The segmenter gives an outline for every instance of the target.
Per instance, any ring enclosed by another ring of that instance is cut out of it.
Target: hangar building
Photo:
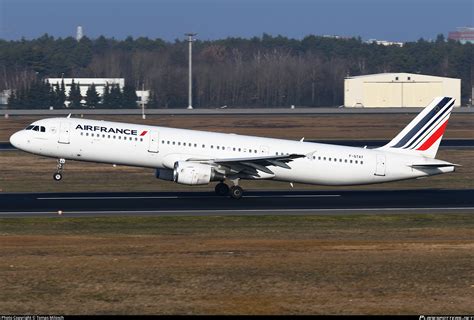
[[[459,107],[461,103],[460,99],[461,91],[461,79],[406,73],[381,73],[377,74],[347,77],[344,82],[344,107],[424,107],[428,105],[434,97],[441,96],[449,96],[456,99],[454,106]]]

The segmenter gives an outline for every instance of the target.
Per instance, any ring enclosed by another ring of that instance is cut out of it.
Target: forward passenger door
[[[59,137],[58,142],[64,144],[69,144],[70,142],[70,123],[65,121],[61,121],[60,124]]]

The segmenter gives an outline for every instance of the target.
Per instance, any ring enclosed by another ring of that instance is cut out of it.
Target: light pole
[[[186,109],[193,109],[192,104],[192,48],[193,36],[197,35],[197,33],[188,33],[184,34],[188,37],[189,49],[188,66],[189,70],[188,75],[188,108]]]

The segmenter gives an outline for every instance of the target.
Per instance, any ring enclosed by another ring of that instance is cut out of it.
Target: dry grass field
[[[474,220],[471,214],[363,214],[359,215],[343,216],[168,217],[46,218],[0,219],[0,313],[7,314],[399,314],[474,314]],[[150,117],[145,123],[160,125],[295,139],[391,139],[414,115],[351,115],[346,116],[231,116],[178,116]],[[212,190],[213,186],[188,187],[155,179],[152,170],[147,169],[67,161],[63,181],[57,183],[52,180],[56,160],[14,151],[0,152],[0,192]],[[474,188],[474,149],[442,149],[438,158],[463,165],[454,173],[422,179],[343,189]],[[452,115],[446,138],[474,138],[474,115]],[[36,119],[29,117],[0,118],[0,141],[8,140],[9,135]],[[290,189],[289,184],[267,181],[255,182],[243,181],[245,189]],[[322,186],[294,185],[298,189],[334,189]],[[120,121],[142,123],[138,117],[127,116]],[[114,121],[118,117],[105,117]]]
[[[32,155],[19,151],[2,151],[0,155],[0,190],[4,192],[47,192],[112,191],[213,191],[214,184],[199,186],[187,186],[156,179],[152,169],[139,168],[92,163],[69,161],[66,164],[63,180],[59,182],[53,181],[52,176],[56,168],[56,160]],[[330,190],[351,189],[355,190],[370,189],[405,189],[428,188],[474,188],[474,150],[469,149],[463,150],[448,149],[439,151],[439,158],[463,165],[453,173],[420,179],[373,185],[345,187],[335,187],[295,184],[294,189],[319,190]],[[289,183],[270,181],[242,181],[241,185],[246,189],[291,190]]]
[[[144,121],[135,116],[109,116],[104,119],[126,122],[144,123],[174,127],[208,130],[293,139],[304,137],[308,139],[388,139],[393,137],[415,116],[411,114],[387,115],[383,114],[355,115],[273,116],[152,116]],[[67,161],[63,182],[53,182],[52,177],[56,164],[54,159],[49,159],[20,152],[1,152],[0,157],[0,188],[3,192],[62,191],[149,191],[172,190],[212,190],[213,186],[202,186],[188,187],[155,179],[153,170],[146,169]],[[387,188],[472,188],[474,184],[474,150],[440,150],[438,158],[463,165],[456,173],[419,180],[404,181],[373,186],[351,187],[356,189]],[[474,138],[474,114],[452,114],[445,138]],[[19,116],[0,120],[0,141],[7,140],[11,134],[38,119],[33,117]],[[247,189],[290,189],[289,185],[285,183],[262,181],[257,182],[245,181],[242,185]],[[303,185],[294,185],[299,189],[332,189],[329,187],[323,187]]]
[[[87,118],[124,122],[211,131],[291,139],[325,139],[391,139],[416,116],[412,114],[345,114],[343,115],[297,115],[293,116],[283,115],[231,115],[227,116],[211,115],[148,116],[146,121],[137,116],[87,116]],[[445,138],[474,138],[474,114],[452,114],[446,131]],[[8,119],[0,118],[0,141],[7,141],[12,133],[25,127],[32,122],[46,117],[12,116]]]
[[[7,314],[472,314],[474,310],[474,221],[471,215],[428,215],[407,214],[403,215],[383,215],[287,217],[281,216],[251,217],[60,218],[0,219],[0,312]]]

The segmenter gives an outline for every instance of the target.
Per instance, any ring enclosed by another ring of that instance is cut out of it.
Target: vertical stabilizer
[[[454,103],[455,99],[450,97],[437,97],[394,138],[386,145],[380,148],[389,151],[419,155],[431,158],[435,158],[438,149],[447,125]]]

